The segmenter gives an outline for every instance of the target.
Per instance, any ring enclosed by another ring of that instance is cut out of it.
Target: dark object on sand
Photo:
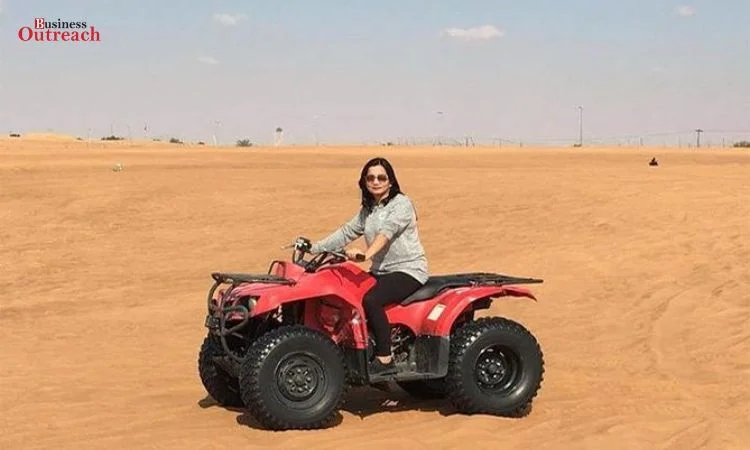
[[[649,163],[649,166],[655,167],[658,166],[658,162],[654,156]]]

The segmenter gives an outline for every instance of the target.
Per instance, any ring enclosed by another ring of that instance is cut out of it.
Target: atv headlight
[[[238,299],[237,304],[238,305],[240,305],[244,307],[250,312],[253,310],[259,298],[258,296],[243,296]]]

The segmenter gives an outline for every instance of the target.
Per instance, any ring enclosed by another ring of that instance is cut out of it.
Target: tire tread
[[[511,334],[523,336],[523,338],[534,343],[541,364],[538,382],[519,406],[509,411],[501,411],[500,415],[515,417],[523,416],[529,409],[541,386],[544,376],[544,363],[542,351],[535,337],[522,325],[512,320],[500,317],[484,317],[473,321],[469,322],[457,330],[452,338],[452,343],[450,348],[449,369],[447,377],[448,397],[452,404],[461,412],[469,414],[482,413],[498,413],[481,407],[470,394],[467,389],[461,371],[463,367],[463,359],[474,342],[487,332],[494,329],[499,329]]]
[[[214,338],[210,336],[206,336],[201,347],[198,360],[199,375],[204,386],[209,395],[219,404],[223,406],[236,407],[243,407],[244,404],[239,393],[239,385],[238,380],[226,373],[221,369],[216,366],[212,359],[213,356],[219,356],[225,353],[220,343]],[[227,384],[228,379],[235,382],[235,390],[232,390]]]
[[[274,348],[283,341],[295,337],[305,337],[330,348],[337,356],[342,366],[346,368],[343,354],[338,346],[327,336],[321,332],[301,325],[290,325],[277,328],[259,337],[253,344],[249,350],[241,371],[240,386],[243,401],[256,420],[263,426],[271,430],[308,429],[324,428],[330,426],[336,418],[338,411],[343,405],[348,391],[349,384],[345,371],[343,387],[335,406],[327,416],[317,421],[305,424],[298,424],[273,414],[265,403],[261,394],[264,389],[260,382],[259,374],[266,359]]]

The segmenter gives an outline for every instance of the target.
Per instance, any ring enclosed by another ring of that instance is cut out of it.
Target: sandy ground
[[[91,144],[66,140],[6,140],[0,141],[0,330],[3,336],[0,357],[0,448],[366,448],[539,448],[750,449],[750,150],[585,149],[222,149],[163,145]],[[351,216],[358,206],[357,178],[362,163],[378,153],[392,159],[404,190],[417,202],[422,234],[432,273],[482,270],[545,278],[545,284],[533,286],[540,302],[518,299],[496,302],[488,314],[507,316],[523,323],[541,340],[547,363],[544,383],[530,416],[519,420],[457,415],[441,402],[415,402],[398,389],[391,394],[362,388],[351,395],[341,423],[330,430],[274,433],[261,430],[244,412],[217,407],[206,395],[197,374],[197,353],[204,334],[205,297],[213,270],[264,272],[271,259],[288,256],[280,248],[300,234],[319,239]],[[651,169],[646,163],[655,154],[662,166]],[[124,171],[110,170],[119,161]]]

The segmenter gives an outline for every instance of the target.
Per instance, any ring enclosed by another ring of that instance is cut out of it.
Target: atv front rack
[[[210,289],[207,298],[207,304],[209,313],[213,312],[212,302],[215,291],[222,284],[231,284],[231,288],[223,295],[228,295],[237,285],[244,283],[257,283],[272,284],[291,285],[296,284],[294,280],[270,274],[257,274],[222,272],[215,272],[210,275],[216,281]]]
[[[229,273],[215,272],[210,275],[218,284],[230,282],[233,284],[244,283],[265,283],[288,284],[295,284],[294,280],[270,274]]]
[[[209,290],[207,298],[207,304],[208,314],[206,318],[205,326],[209,328],[218,330],[218,334],[224,349],[234,360],[241,361],[230,350],[226,341],[226,337],[234,334],[245,326],[249,320],[250,316],[250,311],[247,306],[239,305],[221,307],[220,314],[216,317],[216,309],[220,308],[220,304],[214,306],[213,302],[216,289],[223,284],[232,284],[229,288],[223,295],[225,299],[239,284],[254,283],[289,285],[295,284],[294,280],[270,274],[257,274],[221,272],[214,272],[211,275],[215,282]],[[231,314],[241,314],[242,320],[231,328],[227,328],[226,323],[227,317]]]

